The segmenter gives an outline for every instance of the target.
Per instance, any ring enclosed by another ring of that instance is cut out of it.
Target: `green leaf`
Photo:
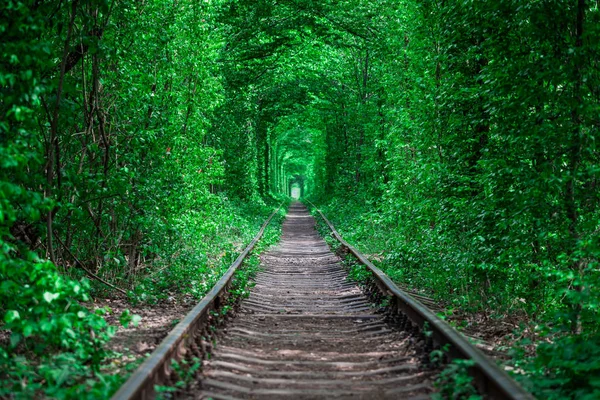
[[[126,328],[127,328],[132,319],[132,317],[130,311],[127,309],[121,313],[119,320],[122,326]]]
[[[59,295],[58,293],[44,292],[43,296],[44,300],[48,303],[52,303],[51,302],[59,297]]]
[[[40,322],[40,330],[44,332],[50,332],[52,328],[52,323],[48,321],[44,321]]]
[[[4,320],[6,323],[10,323],[17,319],[20,319],[20,315],[18,311],[14,310],[10,310],[5,314],[4,319]]]
[[[132,316],[132,320],[131,322],[135,328],[136,327],[137,327],[140,322],[142,319],[143,318],[139,315],[135,314]]]
[[[28,323],[24,326],[23,331],[23,335],[26,337],[28,337],[32,335],[34,331],[35,326],[33,325],[34,324]]]

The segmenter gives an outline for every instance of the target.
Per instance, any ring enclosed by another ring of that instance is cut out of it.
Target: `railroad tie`
[[[210,359],[204,363],[199,389],[192,397],[204,399],[313,399],[317,398],[356,399],[425,399],[432,390],[432,373],[421,367],[418,360],[422,357],[414,347],[410,336],[389,326],[357,285],[348,280],[339,258],[333,254],[315,229],[315,221],[302,203],[295,203],[290,208],[283,226],[282,240],[276,248],[262,255],[262,270],[257,275],[249,297],[242,302],[238,315],[222,330]]]

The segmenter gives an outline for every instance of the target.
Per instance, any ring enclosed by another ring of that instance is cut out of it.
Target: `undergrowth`
[[[197,216],[193,213],[182,215],[176,227],[178,240],[165,249],[162,255],[155,260],[149,271],[156,271],[143,276],[133,290],[132,298],[141,301],[156,302],[171,296],[190,295],[197,299],[201,299],[213,286],[251,240],[268,215],[272,212],[277,203],[273,202],[269,206],[250,203],[235,203],[225,206],[214,205],[209,216]]]
[[[117,328],[109,325],[103,317],[105,309],[94,309],[92,298],[111,295],[97,282],[91,282],[74,271],[67,276],[51,263],[40,258],[35,253],[22,250],[4,242],[4,250],[0,255],[0,275],[2,279],[0,296],[3,318],[0,328],[0,398],[15,399],[42,398],[69,399],[89,399],[108,398],[122,383],[138,363],[122,367],[117,375],[108,362],[119,355],[107,350],[107,344]],[[199,300],[206,294],[250,241],[266,218],[273,210],[273,205],[228,204],[214,208],[210,220],[202,219],[192,212],[182,214],[179,226],[178,241],[171,243],[148,269],[153,271],[136,278],[134,288],[129,293],[129,301],[153,303],[168,297],[188,294]],[[258,266],[258,259],[253,255],[245,262],[249,267],[240,269],[236,275],[234,289],[239,296],[246,294],[249,278]],[[262,240],[258,243],[254,254],[277,240],[285,211],[284,206],[266,229]],[[139,317],[126,311],[121,315],[120,323],[125,326],[139,322]],[[22,257],[13,256],[17,251],[21,251]]]
[[[471,360],[455,359],[445,367],[436,379],[435,386],[439,391],[432,396],[433,400],[452,399],[477,400],[483,399],[477,392],[473,385],[473,377],[469,375],[468,370],[475,363]]]
[[[260,255],[269,248],[274,245],[280,240],[283,221],[286,214],[286,207],[282,207],[279,212],[275,214],[269,225],[266,227],[262,237],[256,244],[252,251],[249,253],[235,273],[229,291],[230,295],[227,299],[227,303],[218,310],[212,312],[214,317],[223,317],[230,313],[236,302],[248,297],[253,284],[252,279],[260,269]],[[178,393],[185,390],[192,382],[197,373],[201,370],[202,365],[202,361],[196,358],[187,360],[173,361],[173,369],[177,380],[170,385],[161,385],[156,387],[160,399],[165,398],[171,398],[170,395],[174,393]],[[214,325],[210,329],[217,329]]]
[[[584,330],[573,333],[566,310],[557,303],[544,304],[545,297],[538,299],[527,296],[528,300],[515,302],[505,296],[509,286],[501,287],[497,284],[498,292],[494,294],[494,286],[488,286],[485,293],[477,287],[469,286],[468,277],[456,272],[452,265],[441,265],[447,257],[437,260],[423,256],[429,249],[427,242],[413,243],[404,242],[400,234],[386,222],[382,214],[369,208],[368,204],[333,201],[321,208],[345,240],[357,247],[378,267],[397,283],[426,293],[435,299],[447,305],[446,315],[461,312],[464,316],[473,313],[482,313],[493,319],[501,319],[509,315],[517,315],[526,320],[523,328],[517,329],[506,337],[510,358],[502,362],[513,375],[523,386],[537,397],[547,399],[595,399],[600,397],[600,337],[597,328],[597,323],[586,319],[582,323]],[[449,365],[439,379],[439,385],[445,390],[443,398],[476,398],[474,393],[466,392],[462,371],[464,364],[454,363]],[[319,216],[315,215],[319,224],[320,231],[334,249],[339,245]],[[349,275],[359,282],[364,274],[364,267],[350,263]],[[565,296],[557,288],[555,296]],[[534,333],[526,331],[532,326],[536,329]],[[457,397],[448,393],[464,393]],[[509,338],[521,338],[511,343]],[[469,257],[462,255],[462,259],[466,261]]]

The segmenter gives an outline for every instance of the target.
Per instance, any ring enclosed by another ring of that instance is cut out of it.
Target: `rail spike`
[[[470,368],[470,373],[473,377],[478,390],[489,399],[534,400],[533,396],[525,390],[492,360],[487,357],[467,340],[463,335],[448,324],[420,302],[402,290],[386,275],[354,247],[345,241],[326,217],[312,202],[305,200],[316,210],[330,229],[333,235],[348,252],[352,254],[373,273],[373,277],[377,283],[374,287],[378,287],[386,293],[396,298],[399,312],[406,316],[406,326],[422,331],[425,324],[432,333],[431,346],[441,347],[447,344],[450,346],[449,359],[469,359],[474,361],[474,366]]]

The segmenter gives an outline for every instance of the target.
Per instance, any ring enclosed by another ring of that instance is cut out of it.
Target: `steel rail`
[[[395,307],[422,331],[431,331],[434,343],[441,347],[448,344],[450,348],[448,354],[450,359],[460,358],[472,360],[474,364],[469,371],[475,380],[475,384],[479,392],[492,399],[507,399],[522,400],[535,398],[525,390],[503,370],[468,341],[466,337],[452,327],[420,302],[401,289],[387,276],[382,271],[369,261],[367,257],[343,239],[332,224],[318,208],[311,202],[305,199],[318,212],[337,240],[364,265],[370,270],[380,291],[386,295],[395,298]]]
[[[224,302],[226,293],[230,287],[234,273],[259,240],[272,219],[282,206],[283,201],[263,224],[254,238],[205,297],[186,315],[142,364],[137,369],[112,397],[112,400],[138,399],[142,400],[155,398],[155,392],[154,385],[163,383],[170,374],[171,359],[180,359],[186,354],[186,345],[190,344],[202,330],[209,317],[209,312],[220,307]]]

